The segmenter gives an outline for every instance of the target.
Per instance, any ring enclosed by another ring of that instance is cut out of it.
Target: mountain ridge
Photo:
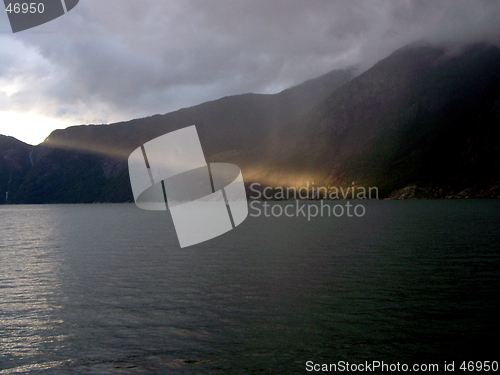
[[[430,186],[433,181],[443,185],[448,184],[441,177],[448,170],[448,179],[463,179],[462,184],[469,185],[477,179],[499,180],[500,158],[498,147],[500,143],[498,105],[500,98],[500,75],[496,68],[500,63],[500,48],[486,45],[476,45],[466,49],[459,57],[447,56],[444,48],[420,46],[398,51],[377,64],[371,69],[350,81],[337,90],[323,103],[308,115],[291,126],[279,138],[286,144],[294,144],[288,148],[278,147],[273,156],[281,161],[274,164],[283,167],[291,160],[298,160],[301,153],[308,155],[304,168],[322,171],[325,184],[349,185],[353,181],[381,187],[385,194],[411,184]],[[477,150],[487,150],[488,156],[475,157],[467,156],[467,147]],[[468,124],[477,123],[490,136],[473,135],[474,129]],[[472,173],[472,168],[483,169],[480,173]],[[394,64],[400,69],[394,73],[391,68]],[[440,151],[441,146],[446,152]]]
[[[380,186],[381,197],[403,198],[500,197],[500,73],[496,67],[500,65],[500,49],[490,45],[472,45],[460,53],[448,54],[446,48],[419,43],[404,47],[378,62],[371,68],[356,77],[353,69],[334,71],[276,94],[244,94],[226,97],[169,113],[107,125],[80,125],[52,132],[42,144],[19,153],[20,161],[28,151],[31,164],[18,170],[17,186],[5,184],[5,165],[0,172],[0,198],[9,190],[7,203],[42,203],[119,202],[132,201],[127,168],[127,158],[131,151],[152,138],[195,123],[208,162],[230,162],[241,166],[246,183],[258,182],[264,186],[300,186],[312,181],[325,186]]]
[[[228,151],[239,152],[257,147],[259,140],[266,137],[269,129],[298,118],[306,113],[332,90],[348,81],[352,76],[352,68],[330,72],[322,76],[276,94],[244,94],[222,98],[162,115],[158,115],[107,125],[81,125],[53,131],[43,143],[35,147],[33,154],[35,165],[26,175],[23,183],[15,193],[11,195],[10,203],[69,203],[103,201],[119,202],[132,200],[128,178],[127,159],[130,152],[149,140],[163,134],[191,125],[195,123],[208,161],[223,161]],[[81,183],[82,178],[90,182],[87,186]]]

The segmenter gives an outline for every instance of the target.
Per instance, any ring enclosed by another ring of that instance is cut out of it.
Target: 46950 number
[[[45,9],[44,8],[44,4],[42,3],[9,3],[6,8],[7,13],[25,13],[23,14],[30,13],[43,13]]]
[[[495,372],[498,371],[499,367],[499,363],[496,361],[463,361],[460,366],[460,370],[465,371],[472,371],[476,372],[483,371],[490,371],[490,370]]]

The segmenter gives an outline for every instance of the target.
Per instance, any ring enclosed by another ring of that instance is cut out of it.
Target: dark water
[[[305,361],[320,363],[378,361],[409,363],[438,363],[476,359],[499,360],[500,308],[500,201],[377,201],[365,202],[366,214],[363,218],[281,218],[249,217],[241,226],[223,236],[187,249],[179,249],[173,228],[165,213],[144,212],[131,205],[0,206],[0,374],[39,372],[61,374],[105,374],[152,373],[183,374],[306,373]]]

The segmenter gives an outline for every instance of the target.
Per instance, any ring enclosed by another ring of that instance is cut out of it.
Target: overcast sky
[[[500,0],[480,0],[413,1],[405,0],[334,0],[328,1],[308,0],[81,0],[78,6],[64,16],[39,27],[12,34],[5,11],[0,11],[0,134],[11,135],[30,144],[40,143],[53,129],[79,124],[108,123],[167,112],[229,95],[248,92],[273,93],[332,70],[357,64],[364,70],[399,47],[417,40],[426,39],[436,43],[466,43],[482,41],[498,42],[500,35]]]

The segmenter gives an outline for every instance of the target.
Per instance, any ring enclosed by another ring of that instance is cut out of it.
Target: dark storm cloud
[[[19,54],[14,60],[11,54],[0,53],[0,77],[2,81],[17,80],[21,88],[9,100],[17,110],[31,106],[49,115],[72,119],[78,122],[103,122],[161,113],[228,95],[246,92],[273,92],[335,69],[356,64],[365,69],[397,48],[416,40],[427,39],[435,43],[467,43],[479,41],[494,41],[500,34],[500,4],[496,1],[466,1],[458,0],[436,1],[380,1],[236,0],[198,1],[181,0],[169,1],[147,0],[83,0],[71,13],[37,29],[56,33],[21,33],[8,37],[22,42],[26,50],[36,55],[28,65]],[[0,45],[7,43],[3,35]],[[26,70],[12,69],[16,66]]]

